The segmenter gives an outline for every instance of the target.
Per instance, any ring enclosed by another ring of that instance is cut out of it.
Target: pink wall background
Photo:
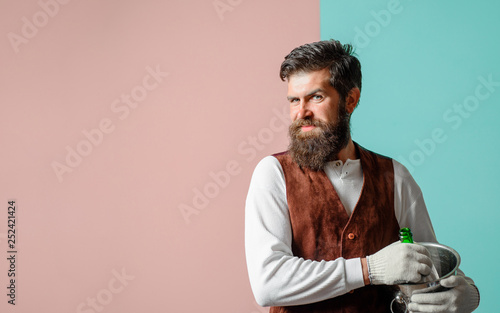
[[[1,167],[0,182],[0,264],[0,312],[240,312],[244,313],[267,312],[255,304],[248,281],[244,257],[243,234],[244,201],[253,168],[263,156],[286,149],[288,121],[285,84],[278,79],[279,63],[294,46],[319,39],[319,1],[244,1],[240,0],[152,1],[88,1],[48,0],[15,2],[0,0],[0,63],[0,118]],[[7,207],[10,199],[16,199],[16,306],[8,305]],[[187,209],[184,217],[180,208]]]

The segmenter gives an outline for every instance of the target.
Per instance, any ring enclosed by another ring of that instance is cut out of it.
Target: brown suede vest
[[[292,232],[292,250],[295,256],[318,261],[323,260],[333,260],[340,257],[348,259],[370,255],[397,240],[399,227],[394,211],[394,173],[392,160],[364,149],[356,144],[357,153],[360,159],[364,178],[361,194],[351,216],[348,215],[333,186],[324,171],[313,171],[306,168],[300,168],[291,158],[287,152],[274,155],[279,161],[284,172]],[[338,297],[315,303],[297,306],[271,307],[270,313],[287,313],[291,312],[326,313],[340,312],[347,313],[375,313],[390,312],[390,303],[393,294],[387,287],[377,286],[365,286]]]

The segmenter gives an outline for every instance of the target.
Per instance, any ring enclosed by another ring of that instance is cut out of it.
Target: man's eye
[[[323,99],[323,96],[319,95],[313,95],[312,98],[314,100],[319,100]]]

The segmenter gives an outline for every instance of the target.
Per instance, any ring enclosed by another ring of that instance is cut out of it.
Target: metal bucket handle
[[[408,313],[408,304],[407,300],[409,300],[402,292],[398,292],[395,297],[391,302],[390,307],[391,312],[394,313]],[[400,311],[395,312],[393,309],[394,302],[398,303],[399,304],[404,304],[404,312],[398,312]]]

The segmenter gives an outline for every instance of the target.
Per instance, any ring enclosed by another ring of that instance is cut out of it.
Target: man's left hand
[[[449,313],[469,313],[475,310],[479,304],[479,293],[476,287],[470,284],[461,276],[451,276],[440,281],[440,284],[444,287],[450,288],[452,289],[442,292],[415,294],[411,297],[411,301],[408,307],[409,311],[413,313]]]

